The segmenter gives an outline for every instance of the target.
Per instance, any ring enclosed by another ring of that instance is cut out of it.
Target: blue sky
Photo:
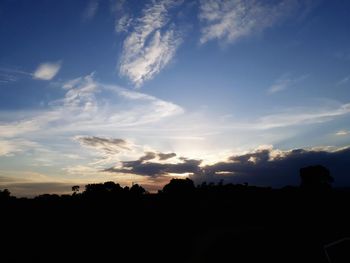
[[[223,179],[234,182],[249,181],[236,166],[217,165],[237,162],[237,156],[249,156],[246,166],[258,176],[267,163],[260,163],[259,154],[269,152],[268,165],[281,158],[287,160],[297,153],[292,149],[302,149],[313,156],[313,161],[296,163],[295,166],[321,163],[324,159],[318,156],[337,156],[348,148],[350,143],[350,22],[348,1],[295,0],[247,1],[238,0],[184,1],[165,0],[151,1],[67,1],[37,1],[3,0],[0,5],[0,188],[8,188],[17,195],[30,195],[46,192],[70,192],[70,185],[113,180],[126,185],[136,181],[152,191],[160,187],[172,177],[189,176],[198,181]],[[295,181],[278,177],[250,181],[264,185],[280,186]],[[345,186],[350,181],[338,173],[345,173],[337,162],[327,160],[332,172],[339,177],[338,185]],[[297,180],[299,166],[294,169]]]

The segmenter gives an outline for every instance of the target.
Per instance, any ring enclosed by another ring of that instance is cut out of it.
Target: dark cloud
[[[111,154],[117,153],[121,150],[130,150],[126,141],[122,139],[110,138],[106,138],[93,136],[81,137],[76,137],[79,142],[79,143],[85,146],[96,148],[97,150],[101,150],[107,153],[113,153]]]
[[[154,159],[156,158],[156,154],[153,152],[146,152],[145,155],[140,158],[139,161],[142,162]]]
[[[122,168],[116,168],[112,167],[112,168],[105,169],[105,171],[119,173],[126,173],[139,175],[152,176],[156,177],[172,173],[182,174],[183,173],[199,173],[201,169],[199,166],[202,160],[184,159],[182,162],[173,164],[166,164],[154,162],[144,162],[144,157],[142,157],[138,160],[134,161],[128,161],[122,162]]]
[[[176,156],[176,153],[158,153],[159,160],[166,160],[172,158]]]
[[[145,152],[143,156],[141,156],[138,160],[134,161],[131,161],[130,163],[138,162],[139,163],[144,163],[146,162],[157,158],[157,155],[159,158],[159,154],[158,154],[154,152]],[[127,162],[124,162],[125,164],[129,162]]]
[[[126,141],[122,139],[118,139],[112,138],[111,139],[107,138],[95,137],[97,136],[93,136],[89,137],[79,137],[78,140],[83,143],[87,145],[96,146],[102,144],[113,144],[122,145],[126,144]]]
[[[335,186],[350,186],[350,167],[348,164],[350,161],[350,147],[335,151],[320,150],[311,150],[299,149],[288,151],[278,151],[271,149],[267,149],[257,150],[247,154],[229,157],[228,160],[205,166],[200,166],[201,162],[200,160],[187,159],[182,157],[178,158],[183,162],[177,163],[171,163],[145,162],[153,159],[154,155],[149,153],[135,161],[122,162],[121,168],[108,168],[106,171],[118,173],[125,173],[157,177],[171,173],[189,173],[191,178],[197,182],[205,181],[209,182],[223,180],[226,182],[239,183],[247,182],[254,185],[262,185],[276,187],[281,187],[287,185],[299,185],[299,169],[306,166],[322,164],[328,168],[335,179]]]
[[[213,181],[223,179],[227,182],[240,183],[247,182],[256,185],[264,185],[278,187],[289,185],[295,185],[299,184],[299,169],[306,166],[321,164],[329,168],[337,186],[350,186],[350,168],[348,164],[350,160],[350,147],[336,151],[316,150],[308,150],[300,149],[283,152],[278,152],[268,149],[258,151],[239,156],[231,156],[227,162],[220,162],[203,168],[203,173],[194,175],[193,179],[199,181]]]
[[[160,161],[161,160],[166,160],[174,157],[177,155],[174,153],[161,153],[149,152],[145,152],[145,155],[138,160],[141,161],[146,161],[154,159],[158,157]]]

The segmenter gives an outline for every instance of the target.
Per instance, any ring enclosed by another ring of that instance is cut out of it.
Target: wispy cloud
[[[255,122],[256,123],[249,126],[259,129],[269,129],[281,127],[287,127],[295,125],[318,123],[329,121],[337,117],[345,115],[350,113],[350,103],[342,104],[336,107],[319,107],[315,108],[309,107],[302,107],[298,108],[288,109],[283,112],[269,115],[259,118],[259,120]]]
[[[7,138],[13,138],[24,134],[33,132],[37,131],[41,129],[50,122],[54,121],[60,118],[60,114],[55,111],[48,111],[50,112],[35,113],[31,116],[28,116],[23,119],[15,120],[11,122],[0,122],[0,137]]]
[[[125,5],[127,1],[128,0],[111,0],[110,3],[110,7],[112,12],[118,12],[116,13],[123,12],[125,11]]]
[[[83,19],[85,20],[89,20],[93,19],[96,14],[98,10],[99,5],[99,1],[97,0],[90,0],[87,5],[86,8],[83,13]]]
[[[9,83],[15,82],[22,78],[23,77],[32,77],[33,74],[32,73],[17,69],[11,68],[0,68],[0,85],[11,84]]]
[[[176,153],[169,153],[155,152],[150,148],[144,145],[138,145],[128,140],[117,138],[106,137],[88,136],[76,136],[75,139],[77,141],[84,147],[88,148],[93,153],[97,153],[98,157],[95,162],[92,163],[96,169],[98,167],[103,167],[103,165],[108,165],[117,163],[122,160],[120,159],[127,158],[143,155],[138,159],[142,162],[151,160],[166,161],[176,157]]]
[[[339,86],[347,84],[350,82],[350,75],[348,76],[347,76],[343,78],[336,83],[337,86]]]
[[[17,138],[18,139],[8,140],[1,140],[0,138],[0,156],[11,156],[17,153],[23,152],[29,149],[37,148],[38,146],[38,144],[34,142],[23,139]]]
[[[337,51],[334,55],[334,57],[340,60],[346,61],[350,61],[350,50],[343,50],[341,51]]]
[[[299,77],[293,77],[289,74],[284,74],[279,78],[269,87],[268,92],[269,93],[271,94],[285,90],[293,86],[306,79],[308,75],[304,75]]]
[[[76,139],[83,145],[109,153],[114,153],[112,154],[118,153],[122,150],[129,150],[131,149],[127,146],[128,144],[125,140],[121,139],[111,138],[104,138],[93,136],[83,137],[85,136],[78,136]]]
[[[346,130],[341,130],[335,133],[337,134],[335,135],[339,136],[343,136],[350,135],[350,131]]]
[[[33,74],[33,78],[35,79],[46,80],[50,80],[54,78],[59,71],[61,67],[61,62],[47,62],[39,65],[35,72]]]
[[[181,42],[180,34],[176,31],[172,25],[169,25],[169,14],[168,10],[177,5],[180,1],[164,0],[153,1],[151,5],[147,5],[142,12],[142,16],[136,19],[132,27],[132,31],[126,38],[123,44],[123,49],[119,67],[119,71],[121,75],[126,76],[138,87],[145,81],[151,79],[163,69],[171,60]],[[117,26],[117,30],[121,31],[125,30],[125,26],[129,26],[130,18],[124,17]]]
[[[115,1],[111,1],[111,11],[115,16],[115,31],[118,33],[124,32],[128,32],[129,27],[131,26],[133,21],[133,17],[129,10],[125,0],[113,0]]]
[[[17,81],[18,79],[18,77],[16,75],[7,73],[8,72],[1,72],[0,70],[0,85],[2,84],[6,84]]]
[[[203,24],[202,35],[199,42],[203,44],[211,40],[221,40],[225,43],[232,43],[243,37],[258,33],[274,25],[292,13],[300,5],[300,1],[294,0],[290,0],[274,1],[274,4],[263,1],[247,0],[234,0],[230,1],[220,0],[204,0],[200,2],[200,8],[199,19]]]
[[[3,154],[16,151],[11,149],[15,149],[15,144],[20,145],[18,138],[25,138],[28,140],[33,137],[42,137],[55,135],[60,136],[71,133],[76,134],[89,134],[104,131],[104,133],[113,133],[119,130],[128,129],[136,127],[140,130],[144,127],[161,121],[167,118],[183,113],[184,111],[181,107],[173,103],[139,92],[127,90],[117,86],[109,85],[105,85],[95,81],[93,75],[89,75],[66,82],[62,87],[66,92],[65,96],[61,99],[49,102],[49,106],[46,110],[15,114],[11,121],[5,122],[0,122],[0,139],[6,140],[6,150]],[[87,146],[89,141],[91,145],[95,140],[92,138],[82,140]],[[102,145],[103,139],[98,141]]]
[[[337,101],[323,100],[310,100],[308,106],[298,106],[285,108],[275,109],[269,114],[260,114],[256,117],[250,118],[225,118],[210,124],[210,125],[215,127],[218,131],[222,130],[231,131],[243,131],[250,132],[273,131],[274,129],[287,128],[289,130],[294,129],[298,129],[297,127],[315,124],[319,124],[329,122],[342,117],[350,116],[350,103],[342,103]],[[200,129],[208,129],[204,127],[200,127]],[[318,105],[313,105],[316,101]]]
[[[295,126],[294,130],[300,130],[301,125],[326,122],[350,113],[350,103],[342,104],[334,101],[322,104],[317,100],[317,106],[292,108],[262,116],[255,117],[248,122],[246,118],[228,119],[211,118],[205,111],[189,112],[185,115],[185,110],[177,104],[140,92],[98,82],[93,74],[65,82],[61,87],[65,94],[61,99],[49,102],[47,108],[38,111],[26,112],[14,112],[8,120],[0,123],[0,138],[3,156],[16,155],[33,160],[42,163],[68,168],[61,173],[78,176],[79,171],[87,170],[91,176],[96,175],[95,179],[101,176],[99,171],[110,168],[113,175],[121,177],[128,168],[121,163],[138,158],[144,153],[151,152],[147,161],[143,158],[141,168],[154,169],[147,162],[157,162],[160,178],[165,172],[174,173],[186,173],[183,169],[194,164],[180,159],[183,156],[188,156],[191,160],[202,159],[201,165],[222,159],[223,153],[227,156],[228,150],[233,150],[235,146],[244,148],[263,143],[275,144],[276,136],[268,140],[261,135],[278,133],[278,140],[285,140],[288,132]],[[164,168],[163,163],[182,163],[182,165]],[[39,148],[43,146],[57,152],[51,155]],[[81,159],[63,157],[67,153],[80,155]],[[8,116],[8,112],[0,112],[4,116]],[[129,181],[133,180],[134,176],[130,174]],[[286,128],[281,134],[279,128]],[[150,178],[143,181],[149,183]],[[78,146],[83,146],[85,150]]]
[[[115,26],[115,30],[117,33],[124,32],[128,32],[128,30],[132,24],[133,20],[133,18],[128,14],[123,15],[123,16],[116,20]]]
[[[188,113],[185,117],[183,108],[172,102],[163,100],[147,94],[97,82],[92,74],[66,82],[63,87],[66,92],[64,98],[49,103],[50,107],[44,111],[34,112],[23,116],[23,114],[19,114],[20,118],[13,118],[13,121],[0,123],[0,138],[17,138],[23,136],[29,137],[34,134],[41,136],[52,134],[58,135],[69,134],[79,135],[83,134],[92,135],[100,134],[106,136],[112,135],[116,132],[134,131],[139,134],[143,133],[149,137],[151,133],[160,138],[175,140],[182,140],[190,135],[192,143],[196,137],[206,137],[210,134],[227,131],[243,131],[266,130],[301,125],[326,122],[350,113],[350,104],[335,103],[331,105],[323,105],[319,103],[314,107],[300,107],[287,109],[250,120],[249,122],[239,119],[228,121],[212,120],[204,113]],[[172,118],[171,122],[163,122],[169,118]],[[171,117],[178,116],[175,120]]]
[[[78,136],[74,138],[83,146],[93,150],[95,152],[97,152],[101,159],[97,160],[94,164],[102,164],[114,162],[118,161],[118,156],[119,158],[120,153],[127,152],[132,150],[136,147],[132,143],[123,139],[115,138],[111,138],[92,136]]]

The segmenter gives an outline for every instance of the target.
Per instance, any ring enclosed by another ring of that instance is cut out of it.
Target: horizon
[[[299,185],[299,169],[310,165],[323,165],[328,168],[335,180],[334,187],[350,187],[350,181],[350,67],[349,2],[316,0],[226,1],[222,0],[200,1],[153,0],[140,3],[136,0],[38,1],[3,0],[0,4],[0,92],[0,190],[7,188],[14,196],[33,196],[45,193],[70,193],[72,186],[111,181],[127,186],[137,183],[152,193],[160,189],[173,178],[190,178],[196,183],[204,182],[246,183],[277,188],[288,185]]]

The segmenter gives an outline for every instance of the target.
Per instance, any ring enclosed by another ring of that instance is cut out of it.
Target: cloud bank
[[[161,163],[151,158],[146,158],[142,157],[134,161],[124,161],[120,167],[111,167],[104,170],[108,172],[141,175],[143,176],[154,177],[187,174],[198,183],[205,181],[210,182],[216,182],[223,180],[227,183],[246,183],[263,186],[282,187],[288,185],[299,185],[299,169],[307,166],[320,164],[329,168],[337,186],[350,186],[350,168],[347,161],[350,160],[350,147],[330,149],[331,148],[315,149],[297,149],[285,151],[273,149],[272,147],[260,147],[254,151],[240,155],[233,155],[226,160],[215,163],[211,165],[201,165],[202,161],[193,159],[179,158],[180,161],[176,163]]]
[[[252,185],[264,186],[281,187],[288,185],[300,185],[299,169],[307,166],[320,164],[326,166],[330,171],[335,180],[335,186],[345,187],[350,185],[350,168],[348,164],[350,157],[350,147],[339,148],[297,149],[282,151],[265,146],[244,154],[233,155],[224,160],[208,165],[203,165],[201,160],[189,159],[180,156],[176,162],[161,162],[162,153],[147,152],[135,161],[123,161],[119,166],[111,167],[98,171],[92,169],[91,171],[85,166],[68,168],[71,174],[92,173],[98,176],[92,177],[82,177],[71,179],[55,179],[42,174],[30,172],[22,172],[23,177],[13,176],[10,171],[1,171],[0,176],[0,184],[2,188],[9,188],[11,192],[18,196],[31,196],[44,193],[70,193],[72,185],[91,183],[106,180],[115,180],[123,184],[129,184],[136,181],[152,192],[162,188],[173,177],[179,177],[188,176],[198,184],[202,182],[218,182],[222,180],[226,183],[248,183]],[[100,148],[98,140],[93,139],[96,149]]]

